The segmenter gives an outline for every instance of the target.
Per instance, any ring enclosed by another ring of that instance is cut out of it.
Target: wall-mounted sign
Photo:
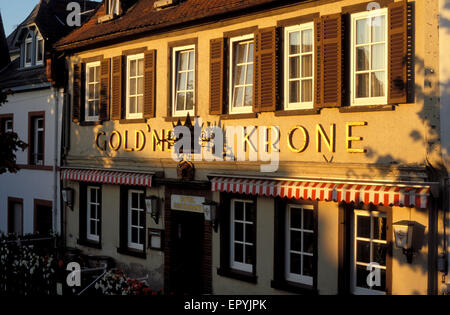
[[[175,194],[171,195],[171,209],[174,210],[188,211],[192,212],[203,213],[203,203],[205,202],[205,198],[203,197],[194,196],[174,195]]]

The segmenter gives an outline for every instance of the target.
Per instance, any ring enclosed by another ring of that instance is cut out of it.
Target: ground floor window
[[[100,185],[89,183],[80,183],[80,191],[79,208],[80,212],[79,217],[79,238],[78,242],[82,245],[87,246],[92,246],[96,248],[101,245],[101,231],[102,199],[102,186]]]
[[[354,218],[353,223],[352,258],[352,292],[356,294],[384,294],[386,290],[386,262],[388,245],[387,238],[387,218],[385,213],[376,211],[355,210],[353,214]]]
[[[230,241],[231,248],[230,249],[230,268],[241,270],[247,272],[253,272],[255,244],[255,236],[254,232],[255,226],[253,210],[253,201],[249,200],[232,199],[231,204]]]
[[[128,195],[128,223],[127,227],[128,231],[128,247],[134,249],[144,251],[145,227],[145,202],[144,200],[145,196],[143,191],[137,190],[129,190]]]
[[[14,233],[17,235],[23,235],[23,200],[18,198],[8,198],[8,233]]]
[[[314,208],[310,205],[288,205],[286,211],[286,221],[285,262],[285,274],[286,280],[305,284],[309,285],[313,285],[314,264],[314,241],[315,237],[314,226]]]

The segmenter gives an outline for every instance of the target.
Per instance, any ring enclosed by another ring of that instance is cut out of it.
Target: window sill
[[[37,170],[48,171],[53,171],[53,166],[38,165],[28,164],[24,165],[20,164],[18,164],[19,169]]]
[[[339,108],[339,112],[344,113],[364,112],[385,111],[394,111],[395,109],[395,105],[355,105],[351,106],[344,106]]]
[[[320,114],[320,110],[318,109],[312,108],[313,109],[308,109],[288,110],[281,110],[275,111],[275,116],[287,116],[306,115],[315,115]]]
[[[304,295],[318,295],[318,290],[311,286],[298,283],[289,282],[289,281],[272,280],[271,283],[271,288]]]
[[[139,119],[123,119],[119,120],[119,124],[131,124],[142,123],[146,123],[147,121],[147,119],[143,118]]]
[[[217,274],[221,276],[230,278],[238,280],[256,284],[257,282],[257,276],[251,273],[249,273],[232,269],[218,268],[217,270]]]
[[[145,259],[147,258],[147,254],[145,252],[132,249],[128,248],[117,248],[117,252],[120,254],[122,254],[134,257]]]
[[[259,114],[255,113],[245,113],[243,114],[228,114],[220,115],[220,119],[223,120],[241,119],[246,119],[257,118]]]
[[[182,122],[186,121],[187,117],[188,116],[181,116],[177,117],[169,116],[168,117],[164,117],[164,120],[167,122],[177,122],[179,119]],[[196,116],[189,116],[191,120],[191,122],[196,121],[194,120],[199,117]]]
[[[78,239],[77,242],[77,244],[82,246],[89,247],[97,249],[102,249],[101,243],[99,242],[95,242],[90,240],[84,239]]]
[[[101,125],[104,123],[101,121],[83,121],[79,122],[79,125],[82,126],[92,126]]]

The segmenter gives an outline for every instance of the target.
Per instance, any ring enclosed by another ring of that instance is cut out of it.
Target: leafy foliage
[[[5,133],[2,125],[0,128],[0,174],[7,172],[16,173],[19,169],[16,163],[16,156],[15,152],[19,149],[25,150],[28,145],[24,142],[19,139],[17,133],[13,132],[9,132]],[[11,91],[6,91],[0,90],[0,107],[7,102],[7,96],[11,94]]]
[[[154,291],[150,288],[144,283],[138,280],[127,278],[121,271],[117,270],[110,270],[95,285],[96,292],[101,295],[161,295],[163,291]]]

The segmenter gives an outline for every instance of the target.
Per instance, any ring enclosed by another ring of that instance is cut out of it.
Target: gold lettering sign
[[[290,131],[287,137],[288,145],[289,149],[293,152],[296,153],[300,153],[304,151],[307,147],[309,143],[309,136],[307,130],[302,126],[294,126]],[[303,135],[303,144],[300,148],[296,148],[293,143],[293,136],[296,130],[301,130]]]
[[[328,137],[325,132],[321,124],[317,124],[316,127],[316,150],[318,153],[321,152],[321,140],[325,140],[324,141],[327,147],[330,152],[335,152],[335,124],[331,124],[330,127],[330,136]]]
[[[135,151],[141,151],[144,149],[146,142],[146,140],[144,132],[141,130],[135,130]]]
[[[364,126],[368,124],[365,122],[347,122],[346,125],[346,151],[349,153],[364,153],[367,151],[364,149],[358,149],[352,148],[352,141],[362,141],[363,139],[362,137],[352,136],[352,127],[357,126]]]
[[[115,130],[111,133],[109,140],[109,145],[111,149],[111,150],[115,151],[119,150],[120,146],[121,146],[122,138],[119,132]],[[113,143],[113,139],[116,135],[117,139],[117,143],[114,147]]]
[[[96,136],[95,139],[95,143],[97,147],[100,151],[106,151],[106,140],[103,140],[101,145],[99,144],[100,136],[106,136],[106,133],[103,131],[99,131]]]

